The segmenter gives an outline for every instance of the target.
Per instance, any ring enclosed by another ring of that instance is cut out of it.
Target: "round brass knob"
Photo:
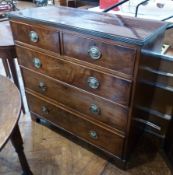
[[[49,112],[48,108],[44,106],[42,106],[41,109],[42,112],[46,114],[50,113]]]
[[[90,112],[96,115],[99,115],[101,112],[100,108],[95,104],[91,104],[90,109],[89,107]]]
[[[98,80],[94,77],[89,77],[88,79],[88,83],[89,87],[93,89],[97,89],[98,88],[100,84]]]
[[[42,65],[40,59],[39,58],[35,58],[34,57],[33,62],[34,67],[38,69],[41,68]]]
[[[29,35],[30,39],[30,41],[34,42],[34,43],[38,42],[39,38],[38,34],[34,31],[30,31]]]
[[[44,82],[39,82],[39,87],[42,92],[45,92],[47,89],[47,87]]]
[[[94,60],[96,60],[100,59],[102,54],[101,53],[100,49],[98,47],[94,46],[93,46],[89,48],[88,53],[88,54],[90,57],[91,58]]]
[[[89,136],[93,139],[98,139],[98,136],[96,131],[92,130],[89,131]]]

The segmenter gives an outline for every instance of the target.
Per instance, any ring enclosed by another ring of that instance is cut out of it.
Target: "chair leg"
[[[17,72],[16,69],[15,62],[14,58],[12,59],[8,59],[9,64],[11,72],[12,72],[13,79],[15,84],[18,88],[19,90],[20,88],[18,78]],[[23,98],[22,100],[22,110],[24,114],[26,113],[23,102]]]
[[[14,129],[10,138],[13,145],[18,155],[20,163],[21,163],[21,166],[23,171],[23,175],[33,175],[33,173],[31,171],[27,161],[23,150],[24,150],[23,146],[23,142],[19,128],[19,127],[20,126],[16,125],[15,129]]]
[[[2,59],[3,64],[7,75],[10,79],[11,78],[13,77],[14,82],[18,88],[19,89],[20,89],[17,73],[15,63],[15,58],[17,57],[16,53],[15,46],[8,46],[6,47],[0,47],[0,56]],[[24,114],[26,113],[23,102],[23,97],[22,99],[22,109]]]
[[[9,64],[11,72],[12,72],[13,79],[16,86],[19,87],[19,82],[17,76],[18,78],[15,64],[14,59],[8,59]]]
[[[11,78],[11,76],[9,68],[7,59],[2,59],[2,61],[5,71],[7,77],[10,78]]]

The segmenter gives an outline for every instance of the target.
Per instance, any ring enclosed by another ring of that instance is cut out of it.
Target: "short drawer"
[[[125,74],[129,76],[129,77],[133,75],[134,66],[136,55],[136,49],[125,46],[119,45],[115,45],[111,43],[102,42],[100,41],[82,36],[77,35],[70,33],[64,33],[63,36],[63,54],[69,57],[77,58],[77,59],[85,61],[100,66],[110,69],[116,72]]]
[[[119,157],[121,157],[124,143],[124,136],[117,134],[99,126],[88,120],[86,120],[72,113],[68,112],[64,109],[59,108],[59,107],[47,102],[28,93],[27,92],[27,96],[29,107],[31,112],[35,113],[40,116],[46,119],[55,125],[62,128],[80,138],[96,146],[97,147],[107,151]]]
[[[91,120],[101,122],[106,124],[114,128],[119,129],[125,131],[127,123],[128,109],[117,104],[111,102],[107,100],[105,100],[87,92],[77,88],[75,88],[66,84],[47,77],[43,75],[36,73],[33,72],[23,68],[22,73],[24,77],[24,84],[26,89],[30,89],[38,93],[56,101],[56,102],[61,104],[85,115],[85,117],[91,119]]]
[[[17,52],[18,56],[19,64],[23,66],[33,70],[50,76],[64,82],[77,87],[111,100],[111,101],[120,103],[120,104],[128,106],[129,104],[130,95],[131,87],[131,83],[130,81],[101,72],[96,71],[78,64],[77,64],[57,58],[51,57],[47,55],[32,50],[17,46]]]
[[[11,25],[13,33],[14,39],[14,40],[29,44],[44,49],[58,53],[60,53],[60,48],[59,33],[60,32],[55,29],[51,28],[47,28],[37,27],[31,24],[32,25],[27,24],[19,23],[12,22]]]

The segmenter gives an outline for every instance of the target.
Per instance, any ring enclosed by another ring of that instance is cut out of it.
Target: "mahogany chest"
[[[10,21],[15,42],[18,59],[22,73],[28,102],[31,114],[36,117],[44,119],[50,122],[57,127],[70,133],[90,144],[114,158],[122,164],[126,163],[128,156],[132,146],[135,142],[135,137],[138,132],[135,119],[140,117],[135,109],[136,101],[140,100],[140,96],[146,94],[140,94],[140,89],[138,85],[139,74],[138,73],[141,63],[140,59],[142,54],[141,50],[145,48],[154,51],[161,51],[162,40],[167,24],[162,22],[150,21],[108,14],[91,12],[84,10],[75,9],[64,7],[41,7],[43,8],[28,9],[10,14]]]

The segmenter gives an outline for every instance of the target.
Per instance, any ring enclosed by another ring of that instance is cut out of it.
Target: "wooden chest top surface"
[[[38,22],[49,24],[49,25],[72,30],[86,34],[90,34],[92,35],[124,42],[140,45],[146,44],[148,40],[149,40],[153,37],[159,33],[162,33],[165,29],[168,23],[156,21],[146,20],[111,14],[104,13],[100,13],[92,12],[81,9],[77,9],[66,7],[60,7],[48,6],[44,7],[22,10],[23,11],[14,12],[10,13],[9,17],[11,18],[29,20],[33,22]]]

